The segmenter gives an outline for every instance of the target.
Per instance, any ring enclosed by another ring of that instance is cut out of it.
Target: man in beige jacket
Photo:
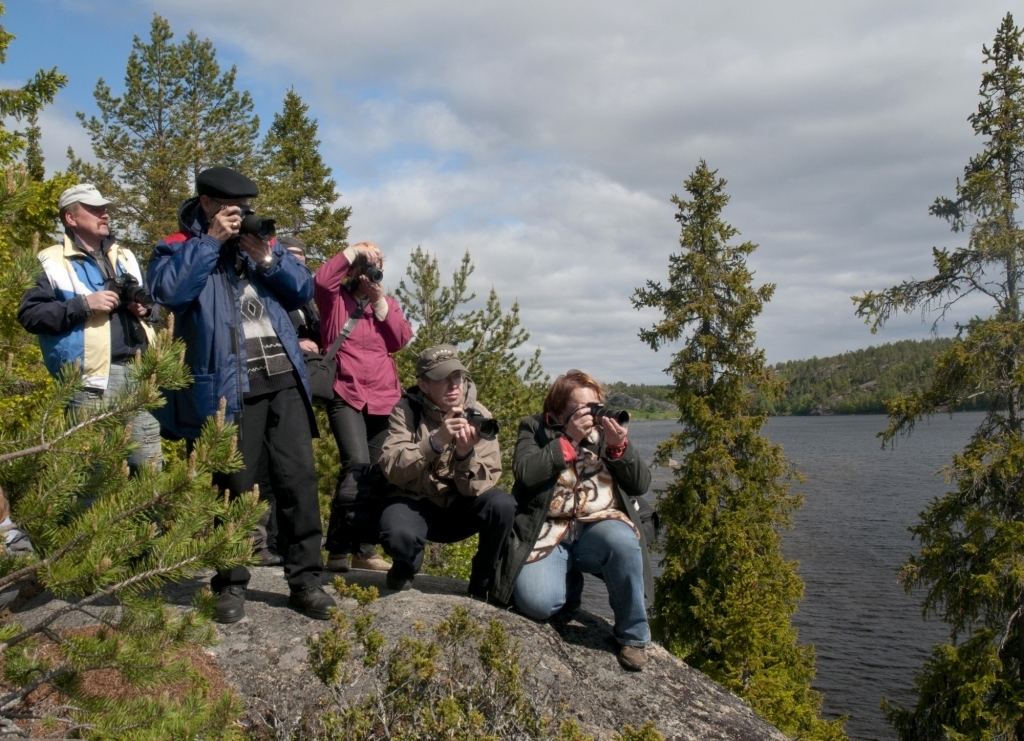
[[[391,414],[388,433],[379,462],[385,477],[395,489],[380,519],[381,544],[394,563],[387,575],[387,587],[398,590],[408,587],[421,566],[426,541],[454,543],[479,532],[479,546],[472,562],[469,595],[485,600],[492,583],[499,552],[511,532],[516,504],[510,495],[495,486],[501,474],[501,458],[497,440],[479,420],[490,420],[491,415],[476,399],[475,389],[453,346],[441,345],[422,351],[417,362],[417,385],[407,390]]]

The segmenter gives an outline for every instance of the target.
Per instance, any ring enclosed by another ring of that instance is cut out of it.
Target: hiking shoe
[[[396,591],[406,590],[411,588],[414,575],[408,573],[405,569],[401,569],[393,565],[387,573],[386,578],[386,585],[388,589]]]
[[[326,565],[327,570],[339,573],[344,573],[350,570],[349,554],[345,553],[339,554],[329,554],[329,555]]]
[[[336,607],[334,599],[324,591],[321,586],[313,586],[291,592],[288,603],[292,607],[313,619],[320,620],[328,620],[330,616],[330,609]]]
[[[641,647],[621,645],[618,654],[618,660],[621,666],[626,669],[632,671],[641,671],[648,661],[648,656],[645,647]]]
[[[266,548],[257,550],[255,554],[260,566],[278,566],[282,565],[284,561],[282,556]]]
[[[244,586],[233,585],[224,588],[219,591],[215,611],[215,618],[218,623],[225,624],[235,623],[244,617],[245,595],[246,590]]]
[[[388,562],[380,555],[376,553],[367,558],[362,558],[353,556],[351,560],[351,569],[357,569],[379,571],[389,571],[392,565]]]

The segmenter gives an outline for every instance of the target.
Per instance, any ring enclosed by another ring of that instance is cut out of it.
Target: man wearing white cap
[[[65,190],[58,199],[59,215],[65,230],[64,241],[41,251],[38,256],[44,271],[22,298],[17,317],[26,330],[38,336],[46,367],[56,377],[67,363],[81,363],[84,388],[72,398],[71,408],[89,410],[100,407],[106,395],[116,393],[126,382],[125,365],[153,339],[153,304],[134,254],[117,244],[110,232],[107,207],[110,203],[92,184],[80,184]],[[133,471],[145,461],[161,462],[159,424],[149,412],[142,412],[131,420],[131,436],[137,447],[127,461]]]

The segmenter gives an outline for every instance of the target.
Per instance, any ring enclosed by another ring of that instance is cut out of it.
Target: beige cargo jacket
[[[475,497],[496,486],[501,473],[501,457],[497,440],[481,440],[465,460],[456,460],[454,442],[446,446],[438,455],[429,443],[429,436],[440,427],[444,414],[424,396],[417,386],[407,391],[391,413],[388,432],[379,462],[385,477],[399,491],[393,491],[391,496],[404,496],[416,499],[425,498],[445,508],[461,496]],[[476,389],[470,380],[466,382],[463,408],[476,408],[488,418],[491,413],[476,400]]]

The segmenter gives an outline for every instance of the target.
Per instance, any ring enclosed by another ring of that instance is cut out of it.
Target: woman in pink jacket
[[[412,339],[412,329],[395,298],[385,295],[381,284],[383,260],[380,250],[373,244],[364,242],[349,247],[325,263],[316,273],[314,298],[321,316],[321,347],[328,349],[351,318],[358,317],[350,333],[341,345],[336,356],[339,371],[334,384],[334,399],[327,404],[330,426],[338,445],[342,467],[327,532],[328,570],[348,571],[350,551],[354,553],[352,567],[386,570],[391,566],[381,558],[372,544],[354,544],[343,541],[339,525],[345,513],[339,502],[353,501],[359,478],[369,466],[377,463],[387,431],[390,413],[401,397],[401,387],[393,355]]]

